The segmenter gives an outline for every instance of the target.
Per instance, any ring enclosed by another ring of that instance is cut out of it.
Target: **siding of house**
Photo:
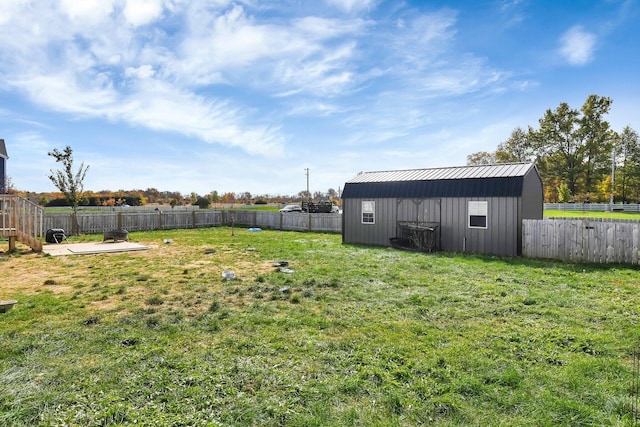
[[[5,194],[7,189],[5,187],[7,183],[5,160],[4,158],[0,157],[0,194]]]

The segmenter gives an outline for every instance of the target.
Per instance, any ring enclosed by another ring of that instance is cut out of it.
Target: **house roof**
[[[8,157],[5,144],[4,139],[0,139],[0,158],[8,159]]]
[[[371,172],[361,173],[346,183],[342,194],[342,198],[398,198],[471,197],[521,197],[523,187],[524,177],[533,171],[537,174],[537,170],[532,163],[506,164],[421,169]]]

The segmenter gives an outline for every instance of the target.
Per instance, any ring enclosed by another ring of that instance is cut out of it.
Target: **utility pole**
[[[309,168],[305,168],[306,180],[306,186],[307,204],[307,213],[309,213],[310,194],[309,191]]]

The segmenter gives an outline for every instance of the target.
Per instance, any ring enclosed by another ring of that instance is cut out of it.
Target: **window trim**
[[[375,201],[369,200],[362,200],[361,203],[361,224],[371,225],[375,225]],[[367,215],[367,219],[365,222],[365,215]]]
[[[488,229],[488,201],[484,200],[485,201],[468,201],[467,222],[468,228],[473,229]],[[482,219],[480,218],[484,218],[484,225],[478,225],[477,221]]]

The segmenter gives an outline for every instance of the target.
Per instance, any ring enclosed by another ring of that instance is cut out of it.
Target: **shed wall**
[[[524,177],[523,186],[522,210],[521,219],[543,219],[544,201],[544,194],[542,181],[539,175],[533,169]]]
[[[514,256],[520,254],[521,238],[520,198],[510,197],[478,198],[460,197],[458,198],[426,199],[398,199],[394,198],[360,199],[356,198],[343,200],[343,239],[345,243],[357,243],[390,246],[389,239],[397,236],[397,221],[412,220],[440,223],[441,249],[445,251],[485,253],[510,256]],[[487,229],[468,228],[468,201],[488,201]],[[361,224],[361,203],[364,199],[375,201],[375,224]]]

